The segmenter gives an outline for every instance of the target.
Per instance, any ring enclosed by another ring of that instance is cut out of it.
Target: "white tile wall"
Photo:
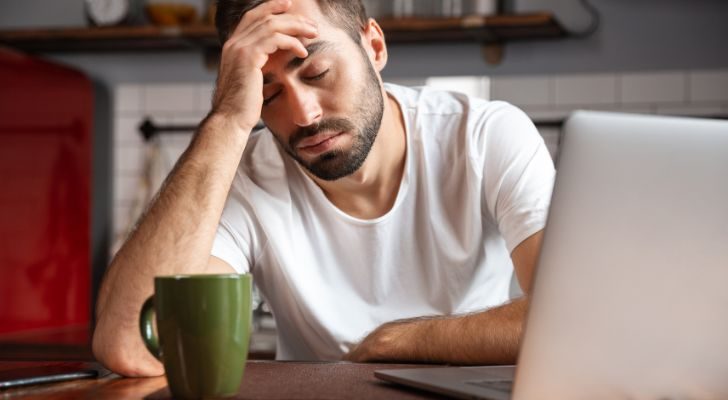
[[[195,127],[200,124],[201,120],[205,117],[196,112],[191,114],[181,114],[173,115],[171,119],[171,123],[177,125],[193,126]],[[171,137],[175,137],[178,135],[166,135]]]
[[[689,76],[690,100],[693,102],[709,102],[713,101],[720,102],[728,102],[728,70],[720,70],[716,71],[690,71]]]
[[[142,87],[141,85],[124,85],[118,86],[114,92],[114,111],[117,116],[128,114],[133,114],[141,112],[144,108],[143,102]]]
[[[114,204],[125,205],[131,205],[137,196],[141,182],[141,174],[128,174],[119,172],[115,172],[114,183],[113,187],[114,193]]]
[[[169,145],[175,147],[182,147],[186,148],[192,139],[193,133],[180,133],[182,132],[171,135],[164,135],[160,137],[163,143],[163,146]]]
[[[553,86],[553,79],[549,77],[529,76],[521,77],[498,77],[491,80],[491,98],[495,100],[502,100],[510,102],[521,107],[550,105],[553,104],[554,93]]]
[[[613,74],[593,74],[589,75],[557,76],[554,81],[554,101],[557,106],[578,106],[604,104],[613,104],[617,103],[617,76]]]
[[[144,141],[138,129],[141,122],[146,118],[151,118],[154,123],[196,126],[208,111],[213,87],[211,83],[186,84],[126,84],[116,87],[114,91],[114,175],[113,196],[114,200],[113,223],[114,234],[117,241],[146,205],[139,204],[144,192],[141,179],[150,143]],[[192,136],[192,132],[184,134],[163,134],[158,138],[160,145],[159,168],[168,172],[186,147]],[[150,190],[155,193],[161,181],[161,177]],[[152,176],[165,175],[165,171]]]
[[[121,145],[117,145],[114,160],[114,171],[126,175],[136,175],[142,172],[144,160],[143,153],[140,147],[132,145],[123,144]]]
[[[168,113],[190,113],[198,111],[199,91],[199,85],[195,84],[162,84],[156,85],[145,86],[143,92],[145,108],[145,112],[154,116],[158,114],[164,115]]]
[[[653,104],[622,104],[614,108],[613,111],[618,112],[630,113],[643,114],[655,114],[656,112],[657,105]]]
[[[643,73],[623,74],[620,78],[620,94],[622,103],[668,103],[683,102],[687,100],[687,74],[683,72],[659,72],[657,73]]]
[[[719,104],[686,104],[674,105],[657,106],[657,113],[663,115],[688,116],[698,117],[702,116],[706,117],[717,116],[721,115],[723,107]]]
[[[125,114],[121,116],[117,116],[113,124],[114,128],[114,142],[115,146],[124,145],[139,147],[143,145],[143,139],[138,128],[142,120],[143,113],[141,112],[130,114]]]
[[[570,106],[617,104],[617,88],[618,86],[617,75],[613,74],[591,74],[589,75],[557,76],[554,82],[554,88],[555,104],[561,106],[565,105]]]

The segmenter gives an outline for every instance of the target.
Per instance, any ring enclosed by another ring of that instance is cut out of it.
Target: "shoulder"
[[[543,144],[543,140],[534,124],[528,115],[518,107],[503,101],[479,101],[472,104],[468,131],[472,141],[471,154],[475,159],[482,159],[486,153],[506,153],[510,151],[523,151],[530,152]]]
[[[504,101],[491,101],[467,95],[462,93],[424,87],[407,87],[386,83],[385,90],[396,99],[407,116],[429,122],[436,121],[440,119],[451,120],[455,118],[466,121],[471,129],[484,128],[488,122],[509,123],[530,123],[528,116],[516,106]]]
[[[457,92],[431,88],[426,86],[418,87],[406,87],[385,82],[385,88],[388,93],[396,98],[402,108],[408,111],[416,111],[420,115],[430,115],[434,116],[441,115],[465,115],[469,117],[488,118],[497,114],[510,113],[520,113],[525,116],[518,108],[505,101],[491,101]]]
[[[517,140],[520,136],[539,137],[535,127],[528,116],[516,106],[504,101],[491,101],[455,92],[440,90],[426,87],[408,88],[390,84],[385,84],[386,91],[397,99],[415,136],[425,139],[434,138],[440,145],[444,141],[455,141],[460,146],[465,146],[476,152],[482,152],[489,142],[504,140]]]
[[[404,111],[421,117],[425,116],[446,116],[466,113],[471,98],[461,93],[438,90],[426,86],[418,87],[406,87],[388,83],[385,83],[385,90],[396,99]]]

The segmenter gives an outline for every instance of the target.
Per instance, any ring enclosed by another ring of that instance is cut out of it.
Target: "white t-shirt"
[[[277,359],[338,360],[367,334],[385,322],[410,317],[464,313],[496,306],[508,300],[513,268],[509,253],[523,240],[544,228],[555,174],[550,155],[532,122],[522,111],[505,102],[483,100],[427,88],[414,89],[388,84],[384,86],[400,105],[405,123],[407,149],[405,171],[394,206],[385,215],[369,221],[351,217],[332,204],[322,191],[280,147],[267,129],[251,135],[230,192],[213,246],[212,255],[226,261],[240,273],[251,272],[262,295],[273,311],[278,329]]]

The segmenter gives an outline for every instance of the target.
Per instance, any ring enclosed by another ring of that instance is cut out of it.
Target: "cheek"
[[[284,149],[289,147],[289,138],[291,137],[285,134],[282,134],[271,129],[271,132],[275,139],[282,145]]]
[[[356,97],[360,87],[364,84],[364,75],[359,73],[353,68],[341,70],[321,97],[321,101],[326,109],[334,111],[338,114],[346,114],[352,112],[357,101]]]
[[[287,129],[285,126],[285,121],[279,117],[280,118],[275,118],[275,113],[270,111],[264,111],[261,116],[264,123],[274,136],[275,138],[284,143],[287,143],[288,138]]]

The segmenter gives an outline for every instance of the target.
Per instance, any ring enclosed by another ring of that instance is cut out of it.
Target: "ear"
[[[383,32],[378,24],[374,19],[370,18],[368,21],[367,25],[361,34],[362,44],[372,64],[377,71],[381,72],[386,65],[388,58],[387,48]]]

